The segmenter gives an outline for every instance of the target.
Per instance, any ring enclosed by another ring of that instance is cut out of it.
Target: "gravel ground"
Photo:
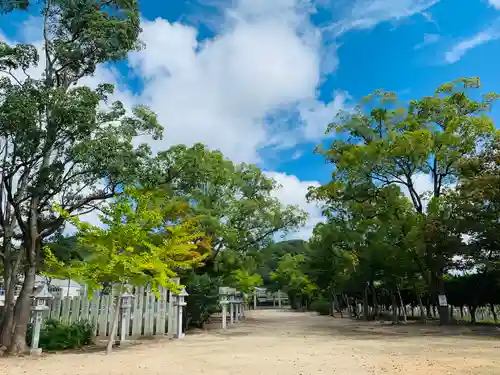
[[[309,375],[322,374],[363,375],[368,374],[443,375],[450,374],[457,375],[468,374],[487,375],[500,374],[500,362],[499,358],[500,338],[497,334],[482,335],[465,327],[448,328],[444,330],[434,326],[420,326],[413,324],[394,326],[377,323],[361,323],[345,319],[318,316],[308,313],[297,313],[285,310],[260,310],[247,312],[247,320],[232,327],[224,334],[215,329],[188,335],[183,341],[163,340],[145,341],[140,345],[116,350],[110,357],[99,353],[83,353],[46,355],[40,358],[0,358],[0,374],[17,375],[23,374],[76,375],[151,375],[155,374],[186,375],[208,374],[213,375]]]

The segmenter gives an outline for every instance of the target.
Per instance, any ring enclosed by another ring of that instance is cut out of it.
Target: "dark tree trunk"
[[[31,302],[30,297],[33,291],[35,280],[36,270],[35,266],[31,266],[26,270],[22,289],[17,299],[15,307],[14,330],[11,342],[7,350],[7,354],[16,355],[22,354],[27,351],[26,338],[27,327],[31,316]]]
[[[495,324],[498,323],[498,318],[496,313],[494,304],[492,303],[489,304],[494,320]]]
[[[334,291],[333,296],[332,314],[333,317],[335,317],[335,310],[340,311],[342,318],[341,308],[340,304],[338,300],[337,294]]]
[[[471,317],[471,324],[476,324],[476,312],[477,306],[469,306],[470,313]]]
[[[395,294],[392,290],[391,293],[392,311],[392,315],[393,323],[396,324],[397,324],[399,319],[398,312],[398,307]]]
[[[421,296],[420,294],[417,294],[418,304],[419,302],[420,314],[420,319],[423,321],[427,320],[426,319],[426,315],[424,309],[424,307]]]
[[[363,316],[364,320],[369,320],[369,313],[368,294],[368,290],[369,286],[367,285],[366,285],[364,290],[363,297]]]
[[[8,274],[10,270],[4,270],[5,290],[5,297],[3,315],[2,321],[0,327],[0,347],[3,346],[7,347],[10,345],[14,328],[14,318],[15,296],[16,278],[11,278]]]
[[[378,319],[377,318],[379,315],[379,305],[376,293],[376,290],[373,284],[372,284],[371,288],[372,290],[372,298],[374,309],[374,319]]]
[[[397,285],[397,291],[400,303],[401,313],[402,311],[403,316],[403,320],[406,324],[407,320],[406,308],[399,288]]]
[[[461,304],[460,309],[461,319],[464,319],[464,306],[462,305]]]
[[[14,329],[14,318],[15,296],[15,292],[17,284],[17,278],[20,264],[22,259],[23,254],[20,249],[14,257],[12,252],[13,248],[9,236],[5,236],[4,239],[5,244],[3,248],[4,257],[3,264],[3,275],[5,295],[3,316],[0,325],[0,347],[7,347],[10,345]]]

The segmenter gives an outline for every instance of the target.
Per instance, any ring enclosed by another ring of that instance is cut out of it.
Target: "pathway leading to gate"
[[[189,335],[182,341],[153,341],[117,351],[108,357],[100,353],[66,354],[51,355],[38,359],[27,358],[23,359],[0,358],[0,373],[12,375],[30,374],[45,375],[200,375],[314,375],[319,374],[364,375],[368,374],[443,375],[481,374],[486,375],[500,374],[499,350],[500,341],[498,337],[478,337],[471,334],[458,337],[432,327],[383,326],[372,323],[360,323],[345,319],[318,316],[308,313],[298,313],[285,310],[258,310],[247,312],[248,320],[231,327],[226,333],[212,331]]]

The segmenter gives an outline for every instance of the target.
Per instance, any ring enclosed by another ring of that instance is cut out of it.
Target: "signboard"
[[[438,298],[439,306],[448,306],[446,295],[442,294],[444,295],[438,295]]]

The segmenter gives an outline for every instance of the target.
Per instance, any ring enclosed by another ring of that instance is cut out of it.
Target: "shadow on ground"
[[[432,321],[425,324],[418,321],[410,321],[405,324],[393,324],[389,322],[372,321],[367,322],[346,318],[323,316],[316,316],[312,313],[299,313],[290,311],[284,315],[283,311],[274,315],[269,312],[262,314],[256,313],[244,323],[246,331],[255,328],[262,332],[266,332],[265,326],[275,326],[277,321],[287,321],[288,331],[281,333],[287,336],[340,336],[358,339],[385,340],[389,338],[392,340],[405,339],[413,337],[445,337],[493,339],[500,340],[500,329],[494,326],[468,325],[458,325],[440,326],[437,322]],[[312,318],[303,320],[307,314]],[[268,335],[276,334],[269,330]],[[303,326],[306,321],[306,330]]]

